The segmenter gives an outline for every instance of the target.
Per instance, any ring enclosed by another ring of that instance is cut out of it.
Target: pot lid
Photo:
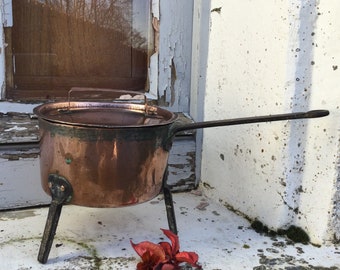
[[[56,102],[43,104],[34,108],[34,112],[38,117],[51,122],[77,126],[107,128],[118,128],[139,127],[165,125],[171,124],[175,120],[177,116],[171,112],[156,106],[151,106],[143,104],[134,104],[122,102],[88,102],[79,101],[75,102]]]

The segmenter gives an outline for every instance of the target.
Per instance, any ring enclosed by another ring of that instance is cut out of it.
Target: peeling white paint
[[[12,5],[12,0],[3,0],[2,8],[1,9],[3,16],[2,20],[4,27],[12,27],[13,25]]]
[[[29,124],[32,122],[18,122],[12,121],[14,122],[6,122],[6,124],[18,125],[19,123],[19,125],[24,124]]]
[[[159,83],[158,87],[159,95],[163,102],[170,110],[180,112],[189,112],[190,83],[191,65],[192,24],[193,14],[193,0],[182,1],[178,0],[172,1],[160,1],[160,29],[159,74]]]
[[[27,128],[23,127],[19,127],[16,125],[8,129],[3,130],[6,132],[9,131],[18,131],[27,130]]]
[[[160,10],[159,5],[159,0],[152,0],[152,8],[151,6],[153,17],[157,18],[159,21],[160,17],[159,10]]]
[[[147,92],[146,93],[147,98],[150,99],[157,100],[158,96],[158,52],[155,52],[150,58],[150,66],[148,70],[149,76],[149,82],[150,80],[149,87],[149,91]]]
[[[50,203],[50,197],[44,193],[41,187],[40,180],[40,167],[38,158],[26,158],[22,159],[9,161],[4,159],[0,159],[0,169],[1,173],[0,178],[1,195],[0,200],[0,209],[6,209],[20,207],[27,207],[33,205],[46,204]]]
[[[150,58],[150,62],[148,70],[149,80],[149,90],[146,94],[147,98],[150,99],[157,100],[158,98],[158,87],[159,65],[159,60],[158,62],[159,54],[159,4],[159,0],[153,0],[152,3],[152,21],[154,40],[154,46],[153,53]]]

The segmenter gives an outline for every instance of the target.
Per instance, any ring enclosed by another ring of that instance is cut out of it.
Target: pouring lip
[[[33,109],[34,114],[39,118],[50,122],[72,126],[78,126],[90,128],[121,128],[141,128],[171,125],[177,118],[177,114],[157,106],[153,106],[142,104],[135,104],[120,102],[99,102],[77,101],[71,101],[69,102],[52,102],[39,105]]]

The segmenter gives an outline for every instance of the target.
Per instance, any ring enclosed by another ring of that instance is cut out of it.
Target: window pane
[[[66,96],[67,91],[74,86],[144,90],[147,77],[148,42],[149,0],[13,0],[13,27],[6,29],[6,42],[10,45],[6,52],[7,97],[17,99],[47,99]]]

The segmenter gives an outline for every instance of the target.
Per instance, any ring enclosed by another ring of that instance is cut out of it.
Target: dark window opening
[[[149,0],[13,0],[13,26],[5,28],[6,52],[6,98],[14,100],[45,100],[63,98],[67,97],[67,92],[73,87],[109,88],[144,91],[147,87],[147,72],[150,43],[149,37],[150,7]]]

